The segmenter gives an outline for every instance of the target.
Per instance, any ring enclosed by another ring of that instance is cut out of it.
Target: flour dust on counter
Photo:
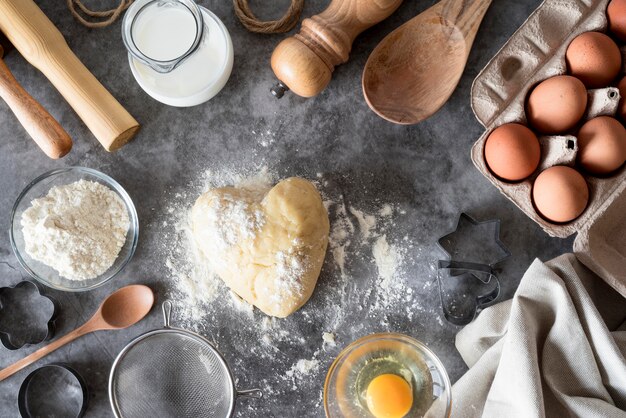
[[[252,130],[252,135],[256,138],[257,142],[261,147],[266,148],[271,147],[276,141],[276,132],[267,128],[266,130],[260,130],[258,133],[256,130]]]
[[[270,188],[273,178],[266,168],[247,175],[241,172],[231,172],[207,170],[199,176],[198,180],[187,185],[185,190],[179,191],[168,197],[166,213],[162,225],[166,232],[162,235],[160,250],[165,261],[165,266],[171,275],[175,285],[174,296],[181,296],[186,303],[179,308],[180,321],[187,327],[198,329],[198,325],[210,311],[210,305],[218,297],[225,297],[237,311],[251,311],[253,308],[232,292],[227,291],[217,276],[210,268],[205,256],[195,243],[191,223],[191,208],[197,197],[210,189],[232,185],[242,186],[262,193]],[[245,218],[238,222],[239,228],[238,234],[251,234],[254,229]],[[233,238],[234,231],[223,231],[222,238],[225,243]],[[237,217],[237,210],[232,210],[228,216]]]
[[[189,213],[196,198],[209,189],[231,185],[266,190],[280,179],[294,175],[265,168],[254,168],[246,171],[207,170],[195,182],[168,194],[160,247],[172,281],[169,291],[171,299],[181,301],[177,321],[187,327],[211,336],[219,347],[222,333],[234,334],[228,338],[241,338],[249,342],[245,348],[235,348],[241,356],[254,356],[260,362],[273,364],[276,374],[256,383],[269,396],[286,396],[293,391],[319,390],[322,403],[320,382],[336,351],[350,342],[345,329],[356,332],[365,325],[355,323],[355,316],[382,331],[394,330],[394,315],[401,315],[412,321],[416,313],[424,313],[426,309],[420,305],[420,293],[436,292],[431,279],[416,282],[407,272],[415,268],[414,261],[423,251],[398,226],[407,214],[400,204],[375,200],[370,206],[348,200],[335,183],[334,174],[318,173],[313,181],[322,196],[331,223],[328,250],[320,278],[310,301],[290,317],[283,319],[266,316],[229,290],[209,268],[207,261],[194,244],[189,221]],[[356,306],[357,313],[348,314],[344,306]],[[236,356],[233,367],[240,368],[243,360]],[[415,283],[423,289],[414,292]],[[359,187],[356,181],[350,187]],[[428,311],[437,317],[438,312]],[[341,181],[354,181],[348,178]]]

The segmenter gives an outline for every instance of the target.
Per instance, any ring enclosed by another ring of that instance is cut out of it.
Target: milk
[[[131,57],[131,67],[139,83],[151,96],[165,103],[177,106],[188,106],[198,104],[200,94],[205,102],[220,91],[229,77],[232,66],[232,45],[227,30],[215,15],[201,7],[205,26],[203,39],[197,49],[170,73],[160,73]],[[165,10],[158,15],[141,17],[142,22],[136,22],[136,45],[145,55],[163,60],[176,58],[184,54],[193,43],[195,36],[195,22],[191,14],[176,7],[169,10]],[[185,100],[194,96],[194,100]]]
[[[146,56],[157,61],[169,61],[180,57],[186,53],[192,46],[196,37],[197,28],[195,19],[187,7],[179,3],[165,3],[158,6],[148,7],[139,15],[133,24],[133,40],[137,48]]]

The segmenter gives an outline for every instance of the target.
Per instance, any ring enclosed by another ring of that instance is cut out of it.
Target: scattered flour
[[[243,172],[229,172],[206,170],[197,181],[187,185],[185,191],[176,193],[168,199],[169,203],[166,212],[167,218],[164,222],[171,227],[161,237],[162,242],[161,246],[166,267],[174,281],[173,296],[186,302],[178,313],[182,324],[197,330],[198,325],[212,310],[211,305],[219,295],[230,302],[232,308],[247,315],[253,310],[251,306],[237,297],[227,296],[231,293],[210,268],[208,261],[196,244],[193,236],[190,218],[191,208],[198,197],[209,189],[234,185],[251,193],[265,193],[275,180],[274,175],[264,168],[259,171],[247,175]],[[226,210],[221,215],[243,220],[234,234],[254,234],[256,227],[263,222],[262,214],[253,216],[241,215],[243,208],[232,205],[233,214]],[[220,238],[223,246],[236,239],[232,231],[222,231]],[[216,222],[219,222],[220,214],[215,214]]]
[[[406,315],[410,318],[413,314],[413,310],[407,306],[414,303],[414,296],[407,292],[411,290],[408,284],[402,268],[405,263],[405,258],[409,251],[415,251],[413,245],[406,236],[400,240],[390,242],[388,236],[394,232],[394,219],[392,215],[396,211],[391,204],[383,204],[381,208],[375,212],[378,216],[373,215],[352,206],[347,210],[341,194],[336,201],[327,199],[325,203],[331,215],[331,231],[329,245],[336,266],[344,283],[339,292],[342,299],[342,303],[346,303],[346,288],[352,276],[348,264],[362,258],[371,258],[375,265],[378,279],[373,281],[370,287],[363,289],[363,302],[357,302],[365,305],[370,312],[383,312],[399,302],[407,303]],[[360,239],[355,240],[354,236],[357,231],[352,219],[356,219]],[[376,297],[373,301],[368,300],[373,291]]]
[[[253,239],[266,222],[262,211],[250,209],[253,203],[253,195],[257,195],[258,191],[254,190],[249,198],[225,194],[222,200],[212,206],[210,210],[205,213],[206,217],[213,226],[212,230],[216,231],[215,244],[221,248],[227,248],[236,244],[242,239]]]
[[[301,379],[309,375],[310,373],[318,368],[320,363],[316,357],[312,359],[300,359],[286,372],[286,376],[292,378]]]
[[[310,301],[292,317],[285,319],[267,317],[232,293],[207,267],[207,260],[195,249],[188,222],[188,213],[197,197],[210,188],[228,186],[271,187],[279,178],[294,174],[279,175],[265,170],[260,172],[225,172],[207,171],[202,178],[187,186],[184,192],[172,194],[167,199],[167,219],[157,219],[159,226],[166,221],[162,238],[166,266],[174,281],[173,297],[185,301],[179,313],[181,325],[203,332],[210,332],[219,341],[221,329],[227,328],[231,339],[242,339],[247,343],[235,345],[233,369],[249,364],[247,358],[253,357],[272,365],[277,374],[257,382],[265,393],[282,396],[298,391],[319,389],[319,384],[333,357],[342,347],[336,342],[335,332],[349,329],[350,336],[379,331],[398,331],[393,316],[401,315],[410,321],[414,316],[426,313],[419,300],[425,292],[432,293],[432,281],[423,281],[417,291],[413,288],[418,281],[405,273],[414,259],[420,257],[420,251],[398,228],[396,223],[404,211],[394,204],[376,201],[368,202],[367,209],[347,199],[325,174],[318,172],[315,181],[331,220],[328,254],[318,284]],[[302,267],[306,260],[299,260],[298,264],[283,262],[280,274],[289,275]],[[311,335],[321,335],[321,341],[311,341]],[[279,261],[289,259],[286,254],[278,254]]]
[[[334,333],[327,332],[323,332],[322,336],[323,344],[323,348],[326,349],[326,347],[335,347],[336,345],[336,338]]]
[[[347,215],[345,203],[337,204],[331,201],[327,200],[324,203],[328,212],[330,213],[331,206],[336,206],[334,222],[331,223],[331,229],[329,239],[329,247],[336,265],[339,269],[342,280],[343,279],[347,278],[345,262],[346,264],[346,248],[350,246],[351,242],[350,239],[355,230],[354,224],[350,220]],[[339,197],[343,200],[343,196]]]
[[[276,303],[280,303],[286,298],[292,299],[293,297],[302,295],[303,289],[300,279],[310,265],[306,256],[300,252],[295,252],[293,247],[287,252],[276,252],[276,271],[279,280],[275,281],[276,292],[271,299]],[[294,243],[298,249],[297,242]]]
[[[355,216],[358,222],[362,239],[366,242],[372,235],[372,229],[376,229],[376,218],[372,215],[365,214],[365,213],[350,206],[350,213]]]
[[[400,256],[395,246],[391,246],[388,244],[385,234],[376,240],[373,247],[373,254],[376,264],[378,270],[378,274],[381,279],[380,286],[384,289],[389,289],[392,281],[394,278],[399,267],[401,257]]]
[[[382,217],[388,217],[393,215],[393,208],[390,204],[386,204],[382,206],[382,207],[379,211],[379,215]]]
[[[394,213],[402,213],[390,203],[382,203],[374,212],[369,213],[353,205],[347,206],[343,194],[334,195],[322,185],[323,173],[317,173],[317,182],[331,221],[327,269],[329,265],[338,272],[334,294],[338,296],[341,303],[333,305],[335,319],[329,325],[333,328],[342,321],[344,311],[341,307],[349,303],[354,263],[364,259],[371,259],[374,263],[378,280],[372,280],[370,285],[360,292],[357,309],[378,312],[386,311],[394,303],[401,301],[407,304],[407,315],[411,317],[413,310],[408,307],[415,301],[403,272],[404,260],[408,252],[415,250],[407,237],[391,241],[390,237],[394,232]],[[250,193],[265,193],[278,179],[278,175],[263,169],[253,174],[206,171],[196,184],[190,185],[185,192],[174,194],[174,201],[167,211],[169,219],[165,220],[167,225],[174,225],[174,230],[165,236],[167,243],[166,266],[176,283],[176,290],[188,301],[182,320],[188,325],[200,321],[212,310],[211,305],[219,294],[230,293],[208,266],[208,261],[195,245],[190,228],[189,213],[195,199],[210,188],[234,185],[239,188],[244,188]],[[224,213],[214,215],[216,224],[224,223],[223,219],[235,220],[239,227],[236,231],[221,231],[219,239],[226,245],[232,245],[240,236],[251,237],[264,222],[262,213],[251,216],[242,203],[225,204]],[[306,267],[307,259],[279,253],[277,257],[278,272],[290,291],[298,291],[298,283],[291,283],[288,279],[299,275]],[[254,309],[239,298],[225,295],[233,310],[254,318]],[[267,343],[270,339],[267,328],[260,337]],[[371,300],[372,293],[376,298]]]
[[[253,316],[253,306],[248,303],[245,301],[234,292],[230,291],[229,293],[231,297],[231,300],[234,306],[238,311],[247,313],[248,315]]]
[[[269,147],[274,144],[276,139],[276,133],[269,129],[262,132],[258,132],[258,133],[254,130],[253,129],[252,134],[256,137],[259,144],[260,145],[265,148]]]
[[[92,279],[104,273],[113,265],[125,243],[130,223],[128,212],[122,199],[109,187],[94,181],[79,180],[73,183],[51,188],[46,196],[32,201],[30,207],[23,212],[21,221],[26,253],[32,258],[53,268],[63,277],[70,280],[81,281]]]

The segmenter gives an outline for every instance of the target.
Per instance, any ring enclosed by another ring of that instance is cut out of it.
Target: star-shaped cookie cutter
[[[457,325],[465,325],[471,322],[481,310],[496,301],[500,294],[500,283],[495,270],[496,265],[512,255],[500,239],[500,220],[477,221],[465,213],[461,213],[455,229],[437,240],[438,247],[448,256],[448,260],[439,260],[437,277],[442,308],[446,320]]]

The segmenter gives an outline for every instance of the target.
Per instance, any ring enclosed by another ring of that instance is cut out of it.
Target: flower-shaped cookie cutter
[[[481,222],[477,221],[465,213],[461,213],[455,230],[439,238],[437,242],[440,249],[446,253],[448,260],[439,260],[437,277],[442,308],[446,320],[456,325],[465,325],[471,322],[481,310],[496,301],[500,294],[500,283],[494,266],[512,255],[500,240],[500,220],[492,220]]]
[[[12,287],[0,287],[0,340],[7,349],[14,350],[27,346],[38,344],[52,338],[55,330],[55,321],[57,314],[57,303],[51,298],[42,294],[40,286],[31,281],[27,280],[18,283]]]

